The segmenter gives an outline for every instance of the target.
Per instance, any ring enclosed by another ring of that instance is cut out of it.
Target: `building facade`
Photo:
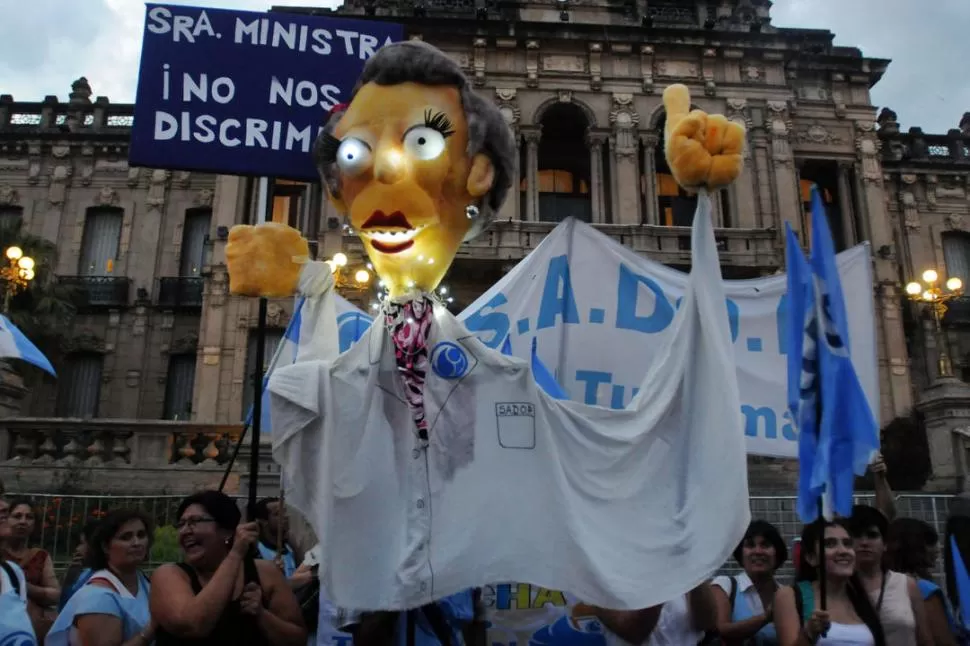
[[[408,38],[425,40],[448,52],[466,71],[478,92],[496,102],[516,135],[520,149],[517,184],[493,226],[478,239],[464,245],[447,280],[460,311],[534,248],[557,223],[569,215],[586,221],[642,254],[678,268],[689,267],[689,227],[695,203],[673,183],[663,157],[663,87],[677,81],[690,86],[696,106],[745,124],[748,134],[744,175],[716,197],[716,227],[725,278],[746,278],[776,273],[784,265],[783,222],[805,232],[810,185],[820,185],[839,249],[867,240],[872,246],[883,424],[927,405],[934,464],[940,463],[935,488],[961,488],[965,471],[958,419],[970,422],[970,401],[959,378],[948,381],[946,394],[925,398],[940,381],[928,363],[937,344],[931,328],[918,335],[901,285],[928,263],[970,282],[969,120],[943,137],[901,132],[890,111],[877,118],[869,93],[890,62],[866,57],[856,48],[834,46],[829,30],[779,29],[771,24],[770,0],[349,0],[336,14],[405,23]],[[52,96],[31,105],[0,95],[0,218],[21,218],[28,230],[58,243],[57,274],[84,293],[83,307],[55,353],[60,379],[12,392],[20,418],[3,420],[0,477],[32,478],[36,465],[67,474],[109,466],[124,474],[102,486],[148,486],[146,467],[164,479],[172,466],[190,469],[202,482],[221,471],[251,400],[257,304],[229,295],[223,250],[231,225],[255,221],[256,183],[248,178],[127,167],[127,139],[134,106],[112,104],[80,78],[65,103]],[[358,238],[346,234],[318,185],[276,181],[271,217],[304,230],[320,258],[342,250],[354,261],[364,258]],[[953,307],[947,322],[959,374],[970,378],[970,337],[962,335],[960,307]],[[760,463],[752,473],[752,487],[786,487],[792,465]],[[269,306],[268,357],[292,313],[292,302],[278,301]]]

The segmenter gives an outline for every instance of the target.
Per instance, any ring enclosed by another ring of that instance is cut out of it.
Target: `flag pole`
[[[818,548],[819,564],[818,570],[819,586],[819,610],[825,610],[827,606],[827,573],[825,553],[825,527],[823,498],[826,493],[824,489],[817,502],[818,518],[823,520]],[[821,372],[821,361],[817,362],[817,385],[815,403],[815,430],[818,434],[821,428],[823,410],[822,401],[822,390],[823,376]],[[816,294],[815,303],[816,313],[821,308]],[[809,233],[810,245],[816,244]],[[818,325],[822,325],[820,317]],[[817,218],[817,213],[812,215]]]
[[[259,446],[261,434],[263,378],[268,301],[266,297],[260,297],[258,309],[256,353],[254,375],[254,392],[251,446],[247,516],[249,520],[254,520],[257,495],[259,464]],[[268,177],[261,177],[259,181],[257,223],[263,223],[271,219],[273,200],[272,192],[273,184]]]

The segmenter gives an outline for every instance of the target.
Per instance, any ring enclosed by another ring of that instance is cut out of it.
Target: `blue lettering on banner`
[[[499,292],[477,311],[465,319],[464,323],[467,330],[477,334],[480,341],[492,349],[498,348],[509,333],[510,325],[509,317],[505,313],[498,311],[486,313],[486,310],[491,310],[507,304],[507,298],[503,293]],[[481,332],[493,332],[492,339],[487,339],[482,336]]]
[[[278,12],[265,13],[156,4],[148,3],[128,163],[137,166],[318,181],[318,175],[309,151],[332,106],[350,100],[350,94],[366,60],[385,44],[403,39],[403,26],[391,23]]]
[[[555,326],[557,316],[561,316],[564,323],[574,324],[579,323],[579,316],[571,283],[568,260],[566,254],[551,259],[549,264],[538,317],[536,329],[540,330]]]
[[[616,325],[617,329],[626,329],[649,333],[657,333],[667,328],[673,320],[674,310],[662,289],[656,282],[645,276],[635,273],[625,265],[620,265],[617,293]],[[644,285],[654,293],[654,307],[652,313],[647,316],[637,315],[637,306],[640,292],[639,285]]]

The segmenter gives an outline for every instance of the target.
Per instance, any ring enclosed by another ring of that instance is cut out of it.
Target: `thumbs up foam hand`
[[[690,95],[687,86],[676,84],[665,89],[663,97],[666,114],[665,139],[665,157],[675,179],[684,189],[694,190],[704,187],[712,190],[727,186],[740,175],[743,164],[742,153],[745,142],[745,129],[739,123],[729,122],[724,115],[710,115],[700,110],[690,110]]]

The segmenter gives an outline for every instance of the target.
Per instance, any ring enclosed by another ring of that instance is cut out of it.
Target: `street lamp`
[[[24,254],[23,250],[16,245],[6,248],[5,255],[8,260],[8,265],[0,270],[0,277],[3,281],[4,291],[3,308],[4,314],[9,310],[10,300],[17,292],[26,288],[35,276],[35,262],[33,258]]]
[[[952,364],[949,356],[947,340],[942,328],[942,320],[948,308],[947,303],[951,300],[963,295],[964,286],[961,279],[955,276],[943,281],[937,271],[933,269],[927,269],[922,273],[920,281],[912,281],[906,285],[905,290],[909,299],[929,309],[933,314],[938,352],[938,372],[940,377],[947,377],[952,376]]]
[[[363,267],[357,267],[349,266],[349,258],[342,252],[337,252],[329,259],[325,261],[330,268],[334,278],[335,284],[338,289],[350,289],[359,290],[365,287],[369,284],[371,277],[370,272]]]

